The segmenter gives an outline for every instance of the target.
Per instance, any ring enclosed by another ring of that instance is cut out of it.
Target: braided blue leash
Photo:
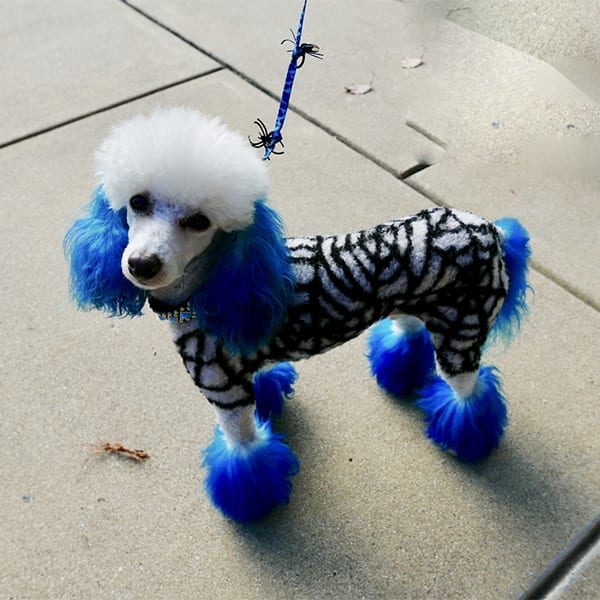
[[[282,155],[284,150],[278,151],[274,150],[279,143],[284,148],[281,131],[283,127],[288,108],[296,72],[304,63],[306,54],[322,60],[323,55],[318,46],[308,43],[301,43],[301,38],[305,13],[308,0],[304,0],[296,34],[291,31],[293,38],[284,40],[280,43],[291,42],[294,46],[291,52],[291,58],[286,75],[279,107],[274,129],[269,132],[261,119],[257,119],[254,123],[259,127],[258,141],[248,138],[252,146],[256,148],[265,147],[264,160],[269,160],[271,154]]]

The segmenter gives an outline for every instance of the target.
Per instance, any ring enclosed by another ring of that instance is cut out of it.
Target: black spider
[[[273,146],[272,153],[278,155],[284,154],[283,150],[278,152],[274,149],[277,144],[281,144],[283,149],[284,145],[280,133],[277,140],[274,136],[274,131],[269,132],[263,121],[261,119],[257,119],[254,123],[259,129],[258,141],[253,141],[248,135],[248,139],[252,147],[257,148],[263,147],[267,149]]]
[[[312,56],[318,59],[322,59],[324,55],[320,52],[320,48],[318,45],[310,43],[303,43],[298,46],[296,36],[291,28],[292,39],[286,39],[282,40],[281,44],[288,42],[293,44],[294,48],[287,51],[293,54],[297,61],[296,68],[301,68],[305,61],[306,55]]]

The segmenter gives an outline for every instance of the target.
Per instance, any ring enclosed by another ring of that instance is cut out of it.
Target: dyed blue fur
[[[293,385],[297,378],[297,373],[293,365],[288,362],[283,362],[275,365],[271,369],[257,372],[254,377],[253,384],[256,407],[256,414],[260,422],[264,422],[268,420],[272,414],[279,415],[282,413],[284,399],[290,398],[293,393]]]
[[[393,330],[392,321],[388,319],[383,319],[372,328],[368,341],[369,351],[367,355],[370,362],[372,373],[380,387],[394,396],[404,396],[423,386],[434,370],[434,351],[430,336],[427,330],[424,326],[417,331],[408,333],[398,333]]]
[[[206,280],[190,298],[204,330],[219,337],[229,351],[245,355],[251,353],[270,340],[274,332],[283,321],[293,292],[293,275],[283,233],[282,221],[276,212],[261,201],[255,203],[254,222],[244,230],[227,233],[215,242],[205,256],[208,271]]]
[[[527,282],[528,265],[531,252],[529,244],[529,235],[525,228],[515,219],[505,218],[495,222],[496,227],[500,228],[503,238],[504,260],[507,268],[509,279],[509,285],[508,292],[500,312],[491,330],[491,338],[502,337],[507,343],[519,330],[521,322],[527,313],[526,294],[530,287]]]
[[[425,412],[428,425],[427,434],[433,441],[444,449],[455,452],[459,458],[470,463],[486,456],[498,445],[508,421],[506,403],[501,387],[501,383],[496,367],[489,366],[480,368],[478,380],[473,394],[469,398],[459,399],[450,386],[439,377],[435,377],[429,385],[420,392],[419,407]]]
[[[253,521],[264,516],[277,506],[288,503],[292,485],[290,479],[298,473],[299,469],[298,461],[287,445],[283,441],[283,436],[272,432],[268,422],[260,425],[258,430],[259,438],[253,442],[229,448],[220,427],[216,427],[214,440],[204,453],[203,466],[209,468],[205,483],[207,491],[213,502],[225,515],[239,522]]]
[[[146,292],[137,288],[124,277],[121,270],[121,256],[128,242],[128,229],[126,219],[126,208],[116,213],[109,207],[101,185],[95,191],[91,200],[86,208],[87,214],[72,225],[64,238],[64,249],[70,263],[70,283],[71,293],[79,308],[84,310],[93,309],[103,310],[112,316],[138,316],[146,300]]]

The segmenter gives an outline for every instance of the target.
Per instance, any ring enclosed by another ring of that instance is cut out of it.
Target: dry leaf
[[[345,86],[346,92],[355,95],[363,95],[368,93],[373,90],[371,84],[362,84],[352,83],[354,84],[349,84]]]
[[[126,447],[121,444],[115,444],[106,442],[98,445],[95,450],[99,452],[104,452],[110,454],[117,454],[124,457],[129,458],[138,462],[149,458],[149,454],[146,451],[138,449],[131,449]]]
[[[417,68],[423,64],[423,56],[419,57],[406,57],[402,59],[401,64],[402,68],[409,69]]]

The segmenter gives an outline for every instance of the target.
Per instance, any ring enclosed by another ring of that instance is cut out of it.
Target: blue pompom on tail
[[[290,449],[283,441],[283,436],[272,432],[269,423],[263,423],[258,428],[257,437],[254,441],[233,447],[229,446],[220,428],[216,427],[214,440],[204,452],[203,466],[208,469],[205,485],[212,502],[227,516],[238,522],[246,522],[258,519],[266,515],[276,506],[288,503],[292,485],[290,479],[298,473],[299,469],[298,461]]]
[[[395,330],[391,319],[384,319],[372,328],[368,341],[369,350],[367,355],[370,362],[372,372],[379,386],[387,392],[394,396],[404,396],[413,392],[424,385],[432,374],[435,366],[434,359],[434,351],[430,336],[424,325],[409,331]]]
[[[474,391],[468,398],[459,398],[448,384],[439,377],[435,377],[429,385],[420,392],[419,407],[425,412],[428,425],[427,434],[434,442],[443,448],[454,452],[461,459],[468,462],[475,461],[488,455],[498,445],[508,421],[506,403],[501,387],[501,382],[496,368],[489,366],[480,368],[477,384]]]
[[[296,370],[292,364],[288,362],[283,362],[277,364],[268,370],[260,371],[255,374],[253,382],[254,394],[256,406],[256,414],[260,422],[264,422],[268,420],[271,415],[280,415],[282,412],[284,399],[290,398],[293,394],[293,385],[297,379],[297,374]]]
[[[527,315],[526,293],[530,287],[527,281],[528,265],[531,252],[529,241],[529,235],[525,228],[516,219],[506,218],[495,222],[496,227],[501,231],[503,242],[504,260],[507,268],[509,279],[508,291],[500,312],[491,330],[492,337],[499,336],[503,338],[508,342],[519,330],[522,319]]]

